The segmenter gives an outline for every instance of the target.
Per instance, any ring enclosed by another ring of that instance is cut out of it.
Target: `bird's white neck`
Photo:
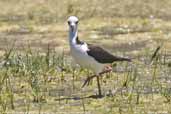
[[[78,35],[78,30],[73,30],[75,31],[69,30],[69,39],[70,45],[75,45],[76,43],[76,42]]]

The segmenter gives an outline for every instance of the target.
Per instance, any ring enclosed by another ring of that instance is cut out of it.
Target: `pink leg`
[[[110,69],[106,69],[106,70],[100,73],[98,74],[100,75],[93,75],[87,78],[82,86],[82,89],[85,85],[89,84],[90,80],[93,79],[93,78],[99,76],[97,77],[102,76],[104,75],[101,75],[112,71],[111,67]]]

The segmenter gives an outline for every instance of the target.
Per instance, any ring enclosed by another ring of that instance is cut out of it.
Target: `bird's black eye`
[[[69,26],[70,25],[70,21],[68,21]]]
[[[78,21],[76,21],[76,24],[78,24]]]

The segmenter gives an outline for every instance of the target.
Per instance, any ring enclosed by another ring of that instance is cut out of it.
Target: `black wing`
[[[119,57],[113,55],[108,52],[102,48],[91,44],[87,44],[89,49],[87,52],[89,56],[93,57],[95,60],[101,63],[111,63],[115,61],[131,61],[131,59]]]

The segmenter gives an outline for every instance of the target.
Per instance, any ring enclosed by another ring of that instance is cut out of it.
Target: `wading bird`
[[[99,80],[99,76],[103,74],[111,71],[112,69],[109,65],[116,61],[130,61],[132,60],[128,58],[118,57],[111,54],[107,51],[100,47],[92,44],[89,44],[85,42],[80,41],[78,37],[78,23],[79,21],[77,17],[75,16],[71,16],[68,18],[69,32],[69,38],[70,50],[71,54],[74,59],[81,67],[91,69],[93,72],[94,70],[95,75],[92,76],[87,78],[87,79],[83,85],[83,86],[87,84],[92,78],[97,77],[98,95],[100,97],[102,96],[100,84]]]

